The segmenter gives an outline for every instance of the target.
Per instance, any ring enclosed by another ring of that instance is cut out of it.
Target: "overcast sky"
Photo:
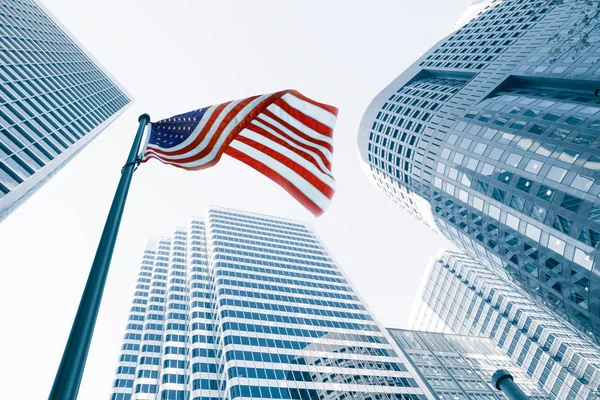
[[[142,253],[148,238],[171,234],[176,226],[186,226],[192,216],[203,216],[210,204],[306,221],[312,224],[372,311],[388,327],[406,327],[409,310],[428,259],[447,242],[395,205],[368,181],[361,170],[355,141],[360,120],[372,97],[447,33],[470,0],[324,1],[217,1],[47,0],[43,2],[135,98],[134,104],[46,185],[0,225],[1,260],[0,301],[3,319],[0,337],[3,346],[0,379],[3,398],[47,399],[91,264],[102,228],[141,113],[148,112],[154,121],[208,105],[291,87],[318,101],[337,106],[340,110],[336,127],[333,169],[339,187],[329,210],[317,220],[281,188],[247,166],[225,156],[217,166],[207,171],[189,172],[150,161],[135,172],[80,392],[79,399],[107,399],[110,391]]]

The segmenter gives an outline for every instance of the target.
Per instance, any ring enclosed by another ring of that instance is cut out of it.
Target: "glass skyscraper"
[[[509,371],[519,386],[531,400],[549,399],[548,395],[505,354],[497,348],[490,338],[395,329],[387,329],[391,334],[407,357],[433,391],[436,398],[440,400],[497,400],[506,399],[503,393],[494,388],[491,383],[491,377],[497,369],[503,369]]]
[[[597,399],[600,394],[600,347],[544,306],[538,303],[513,284],[503,279],[489,269],[463,254],[455,252],[445,252],[441,258],[431,263],[411,324],[411,329],[424,330],[438,329],[464,335],[488,337],[555,400],[586,400]],[[432,314],[435,318],[430,320]]]
[[[585,18],[595,11],[595,2],[574,1],[495,0],[485,2],[484,10],[455,32],[439,42],[380,93],[368,107],[359,130],[358,147],[372,179],[394,201],[446,237],[465,252],[513,280],[558,312],[587,335],[600,339],[600,178],[600,98],[594,95],[600,84],[600,31],[594,21],[582,32]]]
[[[144,254],[110,400],[149,399],[391,399],[415,400],[432,399],[431,394],[386,330],[375,321],[317,236],[304,223],[226,209],[211,208],[204,219],[193,219],[188,228],[178,228],[172,237],[164,238],[150,244]]]
[[[130,96],[83,48],[41,4],[33,0],[1,0],[0,5],[0,221],[31,195],[67,163],[119,115],[123,112],[131,101]]]

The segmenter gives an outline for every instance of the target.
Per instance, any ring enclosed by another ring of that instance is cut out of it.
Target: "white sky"
[[[371,309],[385,326],[405,328],[411,305],[429,256],[448,243],[393,203],[366,180],[360,165],[355,143],[359,122],[368,104],[378,92],[449,31],[470,0],[329,1],[219,1],[47,0],[43,2],[136,99],[134,105],[18,210],[0,224],[1,261],[0,300],[2,307],[0,382],[3,398],[42,399],[48,396],[87,276],[108,210],[141,113],[148,112],[154,120],[217,103],[292,87],[316,100],[337,106],[340,110],[335,132],[335,153],[333,168],[339,187],[329,210],[317,220],[276,184],[237,161],[224,157],[214,169],[188,173],[152,160],[135,173],[80,392],[79,399],[108,399],[141,256],[148,238],[171,234],[176,226],[185,226],[193,215],[203,216],[209,204],[310,221]]]

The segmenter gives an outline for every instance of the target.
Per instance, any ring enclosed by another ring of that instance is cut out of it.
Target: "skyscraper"
[[[452,332],[463,335],[488,337],[554,399],[597,399],[600,394],[600,348],[589,339],[544,306],[536,302],[515,285],[499,277],[491,270],[462,254],[454,252],[445,252],[441,258],[432,262],[418,304],[419,309],[414,313],[410,328],[428,330],[432,328],[427,316],[433,314],[444,322]],[[440,324],[434,321],[436,328],[441,329]]]
[[[213,207],[204,220],[193,218],[188,229],[178,228],[171,238],[163,238],[148,247],[144,254],[111,397],[112,400],[145,399],[232,399],[243,398],[266,399],[391,399],[417,400],[433,398],[419,376],[408,362],[386,330],[375,321],[316,235],[304,223]]]
[[[117,117],[122,113],[131,101],[130,96],[83,48],[41,4],[34,0],[3,0],[0,6],[0,221],[30,196],[68,162]]]
[[[492,386],[491,378],[496,370],[503,369],[509,371],[519,386],[531,400],[549,399],[548,395],[505,354],[497,348],[489,338],[428,332],[394,329],[387,329],[391,334],[407,357],[430,387],[437,399],[480,399],[493,400],[507,399],[504,395]]]
[[[600,200],[600,98],[593,93],[600,85],[600,31],[596,18],[586,25],[596,3],[583,1],[493,0],[478,16],[438,43],[380,93],[369,106],[361,123],[358,139],[360,153],[376,185],[401,206],[449,239],[465,252],[513,280],[568,319],[584,333],[600,339]]]

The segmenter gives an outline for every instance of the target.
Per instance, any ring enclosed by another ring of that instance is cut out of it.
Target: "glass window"
[[[590,220],[596,222],[600,222],[600,204],[593,204],[591,208],[587,217]]]
[[[541,185],[541,186],[537,194],[537,197],[546,201],[551,202],[554,196],[556,191],[555,190],[544,185]]]
[[[514,153],[512,153],[507,157],[506,162],[506,164],[511,166],[513,167],[517,167],[519,163],[522,158],[523,157],[519,155]]]
[[[470,187],[471,183],[473,180],[472,176],[469,175],[465,173],[464,172],[461,178],[461,183],[466,186],[469,187]]]
[[[455,163],[459,165],[461,164],[464,158],[464,155],[461,153],[457,153],[459,152],[455,153],[453,160],[454,162]]]
[[[482,143],[477,143],[473,151],[477,154],[482,155],[486,149],[487,147],[488,146]]]
[[[533,218],[543,223],[545,219],[547,214],[547,209],[544,208],[533,204],[532,209],[530,215]]]
[[[534,124],[528,129],[528,132],[539,135],[543,133],[546,129],[547,127],[542,125]]]
[[[467,168],[472,170],[475,171],[477,167],[478,163],[478,160],[473,158],[469,158],[469,159],[466,165]]]
[[[548,244],[548,248],[552,250],[561,255],[565,254],[564,253],[565,246],[565,242],[558,238],[552,235],[550,235]]]
[[[476,188],[476,190],[483,194],[486,194],[488,189],[488,183],[478,180]]]
[[[541,118],[544,120],[553,122],[560,118],[560,115],[555,114],[551,113],[547,113]]]
[[[558,215],[556,215],[554,220],[553,227],[554,228],[568,235],[570,233],[573,222],[570,220],[562,216]]]
[[[510,227],[515,230],[518,230],[519,224],[519,218],[509,213],[508,212],[506,219],[506,224]]]
[[[595,140],[597,139],[597,135],[582,133],[580,133],[577,137],[573,139],[573,143],[579,144],[587,146]]]
[[[559,160],[572,164],[577,160],[581,153],[578,152],[573,150],[568,149],[564,149],[559,156]]]
[[[517,143],[517,147],[524,150],[528,150],[531,146],[533,144],[533,140],[527,138],[523,138]]]
[[[505,170],[501,170],[497,178],[498,180],[499,181],[506,184],[509,184],[512,178],[513,174],[514,173]]]
[[[546,157],[550,156],[552,153],[556,148],[556,146],[547,144],[541,143],[537,149],[536,148],[536,153]]]
[[[565,123],[572,126],[576,126],[582,123],[583,121],[583,119],[573,116],[569,116],[565,121]]]
[[[567,194],[565,194],[560,206],[561,207],[574,213],[578,212],[580,207],[583,202],[583,200],[574,196]]]
[[[510,207],[520,212],[522,212],[524,208],[525,202],[526,201],[517,196],[513,195],[511,198],[510,203]]]
[[[585,175],[579,174],[574,178],[570,186],[576,189],[580,190],[584,192],[588,192],[592,185],[594,181],[591,177]]]
[[[493,148],[490,153],[488,157],[493,160],[499,160],[504,152],[505,151],[499,148]]]
[[[540,170],[544,163],[541,162],[537,160],[531,159],[528,163],[525,168],[525,171],[536,175],[538,174]]]
[[[490,164],[485,163],[482,168],[481,174],[485,176],[491,177],[493,175],[494,171],[494,166]]]
[[[533,183],[533,182],[529,180],[522,177],[520,177],[516,185],[516,188],[520,190],[525,192],[529,192]]]
[[[593,258],[582,250],[576,247],[574,255],[573,260],[573,261],[582,266],[590,270],[591,270],[593,263]]]
[[[563,180],[567,172],[566,170],[555,166],[552,166],[548,172],[546,176],[549,179],[559,183]]]
[[[483,205],[484,203],[482,199],[475,196],[474,195],[473,202],[473,207],[481,211],[483,210]]]
[[[500,210],[498,207],[494,207],[496,206],[490,204],[489,206],[488,215],[498,220],[499,220],[500,216]]]
[[[562,129],[555,129],[549,136],[552,138],[560,140],[563,140],[569,136],[570,132],[570,131]]]
[[[460,146],[460,148],[467,150],[470,146],[472,142],[472,140],[467,138],[464,138],[461,143]]]
[[[580,233],[579,238],[578,240],[592,247],[597,248],[597,247],[600,243],[600,233],[594,230],[584,227],[583,227]]]
[[[591,156],[588,161],[584,164],[584,167],[593,170],[600,170],[600,158],[599,158],[595,156]]]
[[[526,236],[527,236],[538,243],[541,235],[541,230],[533,225],[531,224],[527,224],[526,232]]]
[[[494,188],[492,193],[492,197],[496,200],[500,202],[503,202],[505,197],[506,192],[500,189],[496,188]]]

